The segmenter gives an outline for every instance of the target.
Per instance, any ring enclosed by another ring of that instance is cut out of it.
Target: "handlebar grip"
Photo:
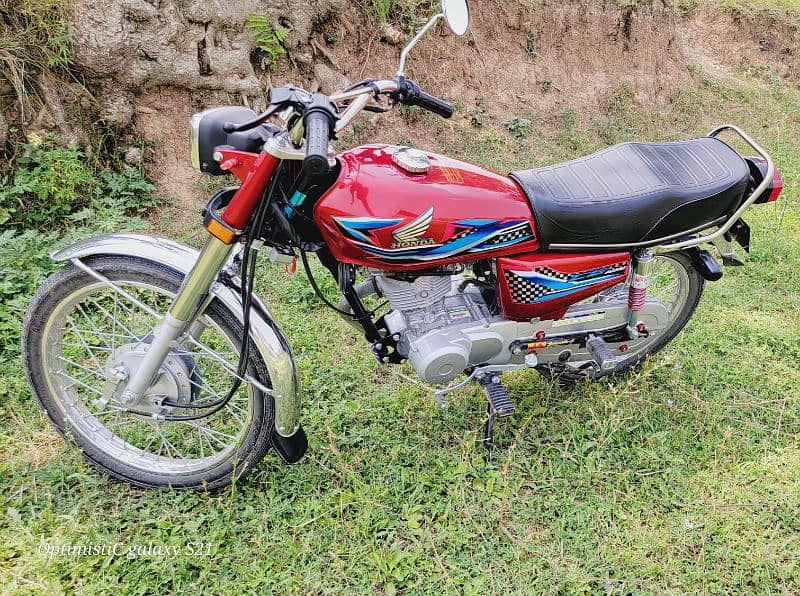
[[[310,176],[318,176],[329,173],[328,155],[328,147],[331,131],[331,117],[322,111],[312,111],[305,116],[306,146],[306,156],[303,162],[303,171]]]
[[[450,118],[454,113],[454,106],[452,103],[442,100],[420,90],[416,98],[416,104],[423,108],[444,118]]]

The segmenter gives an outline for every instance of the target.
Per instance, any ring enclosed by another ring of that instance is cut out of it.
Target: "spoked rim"
[[[48,387],[70,430],[79,433],[96,448],[125,464],[145,471],[173,475],[197,474],[216,467],[234,457],[246,435],[254,415],[253,388],[244,382],[224,409],[210,416],[190,421],[170,421],[158,419],[159,415],[187,415],[202,412],[198,407],[149,406],[152,416],[144,416],[124,411],[126,406],[109,395],[108,384],[114,359],[131,358],[120,354],[146,351],[148,336],[157,321],[150,313],[103,283],[98,281],[84,285],[59,302],[47,320],[42,337],[42,368]],[[217,400],[228,393],[238,359],[236,343],[213,318],[205,314],[198,321],[198,332],[179,348],[173,349],[151,388],[153,402],[166,398],[166,403],[185,403],[188,389],[193,403],[199,405]],[[156,312],[163,313],[174,297],[174,293],[154,284],[136,280],[116,280],[115,284]],[[141,411],[142,406],[129,406]]]

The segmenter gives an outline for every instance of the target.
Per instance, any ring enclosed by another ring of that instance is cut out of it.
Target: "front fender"
[[[263,302],[254,295],[250,321],[250,331],[252,339],[268,369],[275,405],[275,432],[282,437],[292,437],[299,429],[300,404],[299,379],[291,349],[282,331]],[[67,261],[97,255],[120,255],[131,256],[155,262],[175,270],[184,275],[188,274],[199,255],[199,251],[175,241],[151,235],[127,233],[113,233],[87,239],[52,253],[51,258],[57,261]],[[243,321],[243,312],[239,289],[236,284],[237,280],[212,284],[211,293]]]

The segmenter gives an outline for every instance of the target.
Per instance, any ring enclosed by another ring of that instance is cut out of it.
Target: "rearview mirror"
[[[469,8],[466,0],[442,0],[442,10],[445,22],[450,31],[456,35],[461,36],[465,34],[468,30],[470,21]]]

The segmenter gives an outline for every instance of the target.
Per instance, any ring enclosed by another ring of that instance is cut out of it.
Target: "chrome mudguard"
[[[266,306],[254,295],[250,323],[250,331],[252,339],[268,369],[275,405],[275,430],[281,436],[290,437],[298,430],[300,409],[299,380],[293,356],[287,340]],[[198,257],[199,251],[175,241],[151,235],[127,233],[116,233],[93,237],[52,253],[51,258],[56,261],[69,261],[95,255],[120,255],[131,256],[159,263],[186,275],[191,269]],[[239,289],[234,282],[212,284],[211,293],[236,315],[241,323],[243,314]]]

